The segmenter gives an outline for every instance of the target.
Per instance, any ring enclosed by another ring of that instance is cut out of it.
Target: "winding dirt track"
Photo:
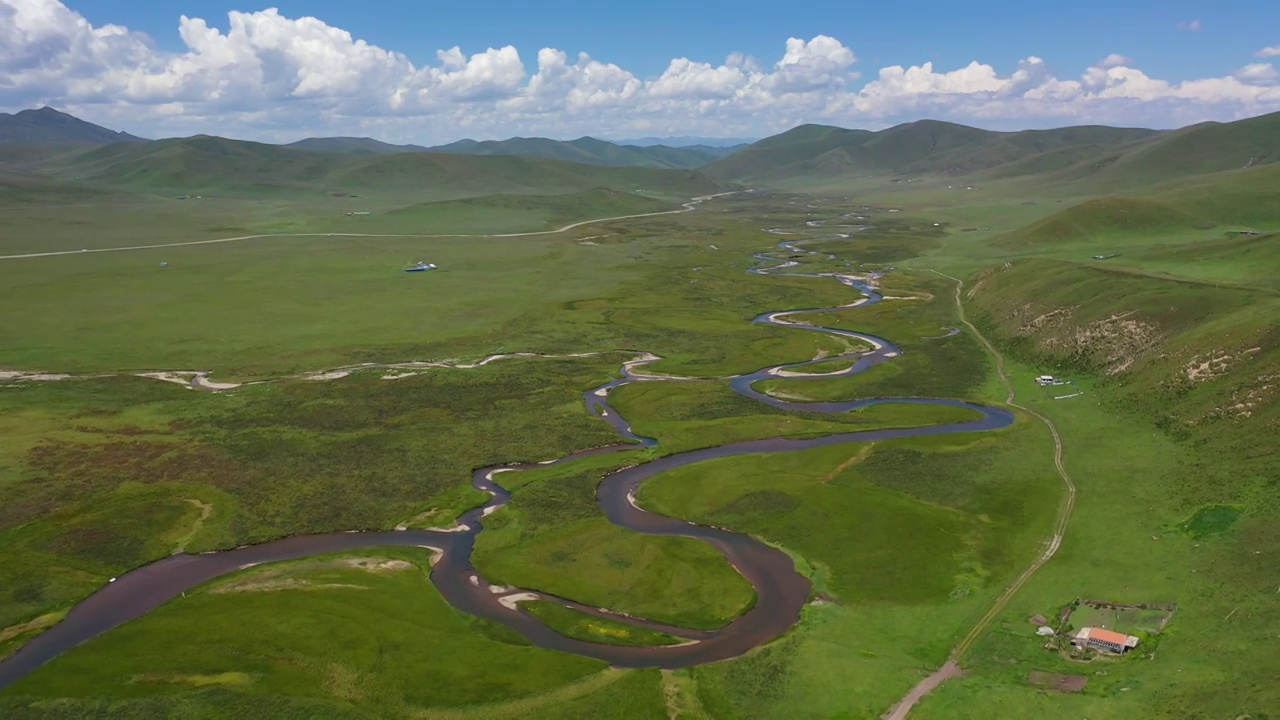
[[[939,669],[922,680],[900,701],[882,716],[882,720],[905,720],[913,706],[927,694],[947,679],[961,675],[960,664],[968,654],[973,645],[1017,593],[1041,567],[1055,555],[1063,539],[1073,511],[1077,493],[1077,489],[1063,463],[1063,449],[1059,431],[1050,419],[1036,411],[1016,402],[1016,392],[1005,371],[1003,356],[967,318],[962,301],[963,280],[934,270],[932,272],[955,282],[955,300],[959,319],[976,337],[995,360],[997,373],[1007,392],[1006,404],[1036,417],[1050,430],[1054,444],[1054,466],[1064,485],[1065,492],[1057,513],[1051,535],[1043,552],[997,597],[988,610],[952,650],[946,663]]]

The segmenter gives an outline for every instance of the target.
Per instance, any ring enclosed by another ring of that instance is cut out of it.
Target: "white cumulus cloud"
[[[1261,58],[1265,58],[1280,57],[1280,45],[1265,47],[1256,52],[1254,56]]]
[[[683,57],[670,60],[659,76],[643,77],[609,61],[554,48],[537,49],[536,68],[528,68],[515,46],[465,50],[457,46],[437,51],[428,63],[415,63],[405,53],[375,45],[313,17],[287,17],[275,9],[229,13],[225,31],[193,16],[176,18],[180,51],[161,50],[148,36],[114,24],[96,26],[58,0],[0,0],[0,109],[13,110],[48,103],[109,126],[149,136],[214,133],[265,140],[289,140],[309,134],[366,134],[397,142],[444,142],[464,136],[690,134],[732,136],[769,134],[803,122],[876,127],[927,116],[1000,128],[1102,122],[1165,127],[1209,119],[1223,120],[1280,110],[1280,79],[1271,63],[1252,63],[1225,77],[1202,77],[1177,82],[1150,75],[1125,56],[1114,52],[1078,74],[1057,72],[1046,59],[1030,56],[1005,70],[977,59],[962,67],[939,67],[929,62],[880,68],[860,78],[855,51],[834,37],[780,38],[777,57],[758,59],[734,52],[719,64]],[[1259,51],[1259,57],[1280,56],[1280,46]]]
[[[808,42],[794,37],[787,40],[784,56],[775,64],[775,71],[769,79],[770,87],[783,92],[804,92],[843,86],[848,79],[848,68],[857,61],[854,52],[830,36],[818,35]]]
[[[686,58],[679,58],[672,61],[662,76],[647,85],[647,92],[654,97],[671,98],[705,98],[725,99],[733,97],[748,81],[750,75],[739,68],[723,65],[717,67],[706,63],[694,62]]]
[[[1270,63],[1252,63],[1235,72],[1234,77],[1245,83],[1265,85],[1273,84],[1280,79],[1280,70]]]
[[[1096,66],[1103,68],[1132,65],[1134,61],[1130,57],[1117,53],[1111,53],[1097,63]]]

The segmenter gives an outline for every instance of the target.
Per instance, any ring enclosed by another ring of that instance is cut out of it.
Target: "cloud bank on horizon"
[[[443,142],[463,137],[680,135],[741,136],[771,134],[805,122],[874,128],[929,116],[999,129],[1090,123],[1168,127],[1206,120],[1229,120],[1280,110],[1280,73],[1268,59],[1280,56],[1280,45],[1256,51],[1257,60],[1229,75],[1171,82],[1147,76],[1122,54],[1110,54],[1074,78],[1060,78],[1041,57],[1027,57],[1007,76],[976,60],[955,70],[936,69],[933,64],[882,67],[869,79],[856,71],[857,54],[835,37],[787,38],[781,58],[770,64],[736,53],[718,65],[676,57],[659,77],[641,78],[617,65],[551,48],[539,49],[532,69],[512,45],[467,55],[458,47],[437,51],[435,65],[415,65],[405,54],[372,45],[314,17],[287,18],[274,9],[230,13],[226,33],[199,18],[179,17],[178,28],[185,52],[161,51],[147,35],[113,24],[96,26],[58,0],[0,0],[0,109],[14,110],[48,104],[138,135],[165,136],[211,133],[264,140],[290,140],[309,135],[369,135],[397,142]]]

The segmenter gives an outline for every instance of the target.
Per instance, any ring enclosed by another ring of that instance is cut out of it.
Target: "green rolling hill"
[[[1009,248],[1051,248],[1069,244],[1090,243],[1128,238],[1143,238],[1156,234],[1182,233],[1189,235],[1203,235],[1205,230],[1212,228],[1212,224],[1180,210],[1177,206],[1153,200],[1117,197],[1107,197],[1088,200],[1019,229],[992,239],[991,244],[996,247]]]
[[[271,194],[294,192],[340,192],[383,191],[442,199],[501,193],[555,194],[604,187],[625,191],[642,191],[671,198],[692,196],[722,190],[726,184],[692,171],[629,166],[612,167],[525,156],[480,157],[440,153],[359,154],[306,151],[273,145],[206,136],[142,143],[118,143],[53,158],[39,171],[46,177],[87,185],[170,193]]]
[[[1090,163],[1081,163],[1060,172],[1052,180],[1065,181],[1086,180],[1109,188],[1128,185],[1151,184],[1181,177],[1204,175],[1267,165],[1280,161],[1280,112],[1228,123],[1202,123],[1158,136],[1147,142],[1137,142],[1120,147]]]
[[[1106,254],[1135,244],[1217,238],[1236,231],[1260,232],[1280,227],[1280,162],[1238,170],[1189,175],[1152,186],[1145,174],[1125,185],[1126,194],[1092,198],[1071,206],[1021,228],[996,236],[989,241],[993,247],[1011,250],[1052,250],[1071,245],[1099,244],[1094,248]],[[1242,259],[1251,254],[1256,258],[1268,255],[1256,252],[1259,243],[1243,242],[1252,250],[1227,253]],[[1194,174],[1194,169],[1183,168],[1181,172]]]
[[[703,171],[718,178],[776,186],[824,183],[831,185],[857,177],[926,178],[964,178],[973,183],[1030,182],[1059,194],[1084,195],[1122,192],[1188,178],[1268,166],[1280,160],[1280,112],[1228,123],[1205,123],[1173,131],[1087,126],[1013,132],[996,132],[932,120],[922,120],[874,132],[808,124],[760,141],[732,155],[709,164]]]
[[[1033,159],[1052,154],[1058,159],[1047,164],[1048,168],[1067,166],[1107,149],[1154,136],[1156,131],[1090,126],[1013,133],[993,132],[942,121],[922,120],[875,132],[814,125],[805,125],[761,141],[705,168],[712,175],[741,180],[785,181],[794,178],[869,175],[961,175],[1022,163],[1012,174],[1042,172],[1045,168],[1037,166]]]
[[[1246,227],[1280,225],[1280,162],[1240,170],[1191,176],[1159,184],[1149,189],[1152,194],[1163,201],[1195,213],[1212,221],[1226,225],[1240,225]]]

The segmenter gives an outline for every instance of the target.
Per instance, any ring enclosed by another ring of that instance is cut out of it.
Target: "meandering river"
[[[484,528],[484,518],[509,501],[510,495],[498,482],[500,475],[656,443],[635,433],[626,419],[609,402],[609,392],[626,383],[676,381],[681,379],[646,373],[642,367],[661,358],[647,354],[623,365],[621,377],[583,393],[587,411],[611,424],[628,443],[582,451],[546,463],[480,468],[473,473],[472,484],[492,497],[486,503],[463,514],[452,529],[338,533],[300,536],[225,551],[174,555],[124,574],[72,608],[65,619],[0,662],[0,688],[7,686],[69,649],[146,613],[198,585],[249,566],[335,552],[390,546],[414,546],[434,549],[438,556],[429,576],[444,598],[459,610],[504,624],[538,646],[599,658],[616,666],[676,668],[735,657],[782,634],[795,625],[811,591],[809,580],[797,572],[787,554],[751,537],[644,511],[633,502],[638,486],[657,473],[711,459],[756,453],[789,452],[844,443],[989,430],[1011,425],[1014,416],[1008,410],[955,400],[926,398],[874,398],[840,402],[790,402],[753,389],[758,380],[781,377],[837,377],[855,374],[900,355],[902,350],[885,338],[803,322],[795,316],[877,303],[884,299],[863,277],[852,273],[804,273],[809,276],[834,279],[860,291],[859,299],[842,307],[771,311],[757,316],[753,322],[853,338],[874,349],[775,366],[728,379],[733,390],[767,405],[798,412],[839,413],[883,403],[923,403],[968,408],[978,415],[971,421],[928,426],[838,433],[810,439],[772,438],[741,442],[673,454],[608,474],[597,490],[600,508],[611,522],[640,533],[690,537],[713,545],[753,585],[758,599],[751,609],[724,627],[711,631],[691,631],[615,614],[531,591],[493,586],[475,570],[470,560],[476,537]],[[686,643],[657,647],[635,647],[598,644],[562,636],[519,608],[518,600],[532,595],[547,597],[590,613],[684,637]],[[760,253],[750,272],[762,275],[794,267],[800,263]],[[837,372],[805,374],[805,365],[846,359],[851,367]],[[779,247],[793,253],[800,249],[785,240]]]

